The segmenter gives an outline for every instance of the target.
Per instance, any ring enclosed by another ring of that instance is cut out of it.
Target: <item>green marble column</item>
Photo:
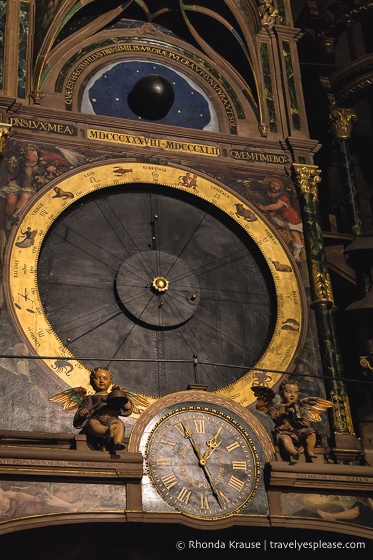
[[[334,303],[330,278],[327,265],[325,250],[318,209],[318,187],[320,171],[316,166],[300,164],[293,164],[297,184],[299,191],[299,198],[303,217],[304,235],[310,280],[312,301],[311,305],[315,312],[318,331],[319,344],[322,363],[326,384],[333,406],[332,420],[335,446],[334,451],[339,462],[356,462],[359,457],[359,452],[356,438],[353,427],[348,396],[342,379],[343,375],[343,367],[336,332],[333,313]]]
[[[360,208],[354,165],[350,150],[350,139],[353,123],[357,120],[357,116],[352,109],[337,107],[334,103],[330,110],[330,119],[338,157],[338,166],[339,174],[343,190],[344,201],[346,213],[347,225],[350,233],[359,236],[364,234],[363,225]],[[358,293],[359,297],[364,298],[372,287],[370,265],[361,260],[356,262],[352,259],[350,265],[355,269]]]
[[[363,227],[360,210],[354,166],[350,151],[350,139],[353,123],[358,119],[353,109],[341,108],[333,105],[330,111],[330,120],[337,150],[338,160],[338,168],[343,190],[347,221],[350,232],[356,235],[363,235]]]

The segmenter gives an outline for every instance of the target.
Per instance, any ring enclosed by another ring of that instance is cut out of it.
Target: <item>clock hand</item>
[[[210,485],[213,494],[219,504],[221,508],[223,507],[220,499],[219,494],[214,484],[211,476],[207,468],[206,464],[202,465],[201,465],[207,479]]]
[[[201,466],[205,465],[205,461],[201,453],[197,444],[193,438],[193,434],[190,429],[186,423],[182,423],[185,433],[185,437],[190,441],[195,452],[199,460],[199,462],[200,466]]]
[[[198,446],[196,442],[194,441],[192,432],[186,423],[182,423],[185,433],[185,437],[190,441],[193,448],[199,460],[199,464],[202,468],[209,484],[212,490],[212,492],[219,504],[222,508],[222,504],[220,500],[219,495],[216,489],[211,476],[206,466],[206,460],[201,454]]]
[[[214,437],[206,441],[206,444],[208,447],[203,457],[204,461],[206,462],[207,460],[211,455],[220,445],[222,440],[218,443],[217,440],[218,437],[222,428],[220,426],[218,430],[215,435]]]

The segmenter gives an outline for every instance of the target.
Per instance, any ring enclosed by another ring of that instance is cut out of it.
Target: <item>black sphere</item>
[[[130,108],[136,115],[149,120],[158,120],[165,117],[173,105],[175,96],[173,87],[169,81],[162,76],[155,74],[150,74],[138,80],[131,91],[128,96],[128,103]]]

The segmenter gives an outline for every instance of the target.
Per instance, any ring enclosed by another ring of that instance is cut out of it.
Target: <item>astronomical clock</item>
[[[254,399],[249,387],[258,383],[267,370],[274,373],[272,385],[291,364],[301,345],[304,320],[303,297],[297,268],[278,235],[257,209],[228,187],[208,176],[174,165],[145,164],[133,161],[114,160],[102,164],[91,165],[49,185],[33,198],[8,246],[9,271],[6,294],[10,310],[19,333],[42,359],[44,365],[73,387],[87,385],[89,370],[96,365],[109,365],[117,381],[153,399],[181,390],[194,383],[207,385],[208,389],[247,405]],[[194,176],[195,188],[187,185],[187,178]]]
[[[189,7],[181,1],[111,2],[61,0],[53,2],[0,2],[0,32],[6,31],[3,51],[0,46],[1,140],[0,236],[2,283],[0,293],[3,361],[0,366],[15,378],[3,387],[6,427],[23,434],[31,421],[36,440],[34,457],[22,456],[34,485],[44,477],[51,486],[41,492],[45,511],[30,508],[35,517],[57,513],[70,516],[93,511],[120,520],[148,520],[190,523],[202,528],[267,519],[271,511],[263,474],[274,456],[269,417],[255,410],[253,387],[277,390],[281,380],[301,361],[313,370],[319,354],[315,323],[308,320],[306,291],[312,283],[307,270],[323,285],[324,269],[307,266],[307,241],[294,182],[293,163],[318,176],[312,158],[319,144],[309,138],[302,98],[296,50],[297,29],[293,28],[289,1],[201,0]],[[116,454],[88,449],[85,433],[73,433],[71,414],[50,401],[57,392],[74,396],[77,407],[82,395],[91,394],[90,371],[96,367],[110,368],[114,383],[140,396],[126,425],[125,451]],[[316,214],[308,213],[307,229],[314,227]],[[283,515],[276,493],[274,515]],[[80,483],[82,499],[76,500],[74,484]],[[6,463],[6,476],[17,477],[17,473]],[[324,319],[332,306],[328,298]],[[324,304],[323,293],[314,302]]]

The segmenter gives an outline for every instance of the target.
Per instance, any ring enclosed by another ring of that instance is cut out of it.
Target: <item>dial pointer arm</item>
[[[206,463],[205,465],[201,465],[212,490],[212,492],[214,496],[219,504],[221,508],[223,507],[217,490],[213,482],[210,474],[207,468]]]
[[[207,460],[216,449],[220,446],[221,442],[221,440],[218,444],[217,439],[221,431],[220,427],[214,437],[206,441],[206,446],[207,444],[208,448],[204,454],[203,458],[205,462],[205,464]]]
[[[204,463],[205,464],[204,458],[203,458],[201,453],[197,444],[193,438],[193,435],[190,429],[187,424],[182,423],[185,432],[185,436],[190,442],[199,460],[199,463],[202,467]]]
[[[193,435],[190,429],[187,424],[182,423],[185,432],[185,436],[190,442],[199,460],[199,464],[202,468],[209,484],[212,490],[213,495],[218,502],[221,508],[222,504],[220,500],[219,495],[212,480],[212,478],[206,466],[206,459],[201,454],[197,444],[193,439]],[[216,436],[217,437],[218,433]]]

